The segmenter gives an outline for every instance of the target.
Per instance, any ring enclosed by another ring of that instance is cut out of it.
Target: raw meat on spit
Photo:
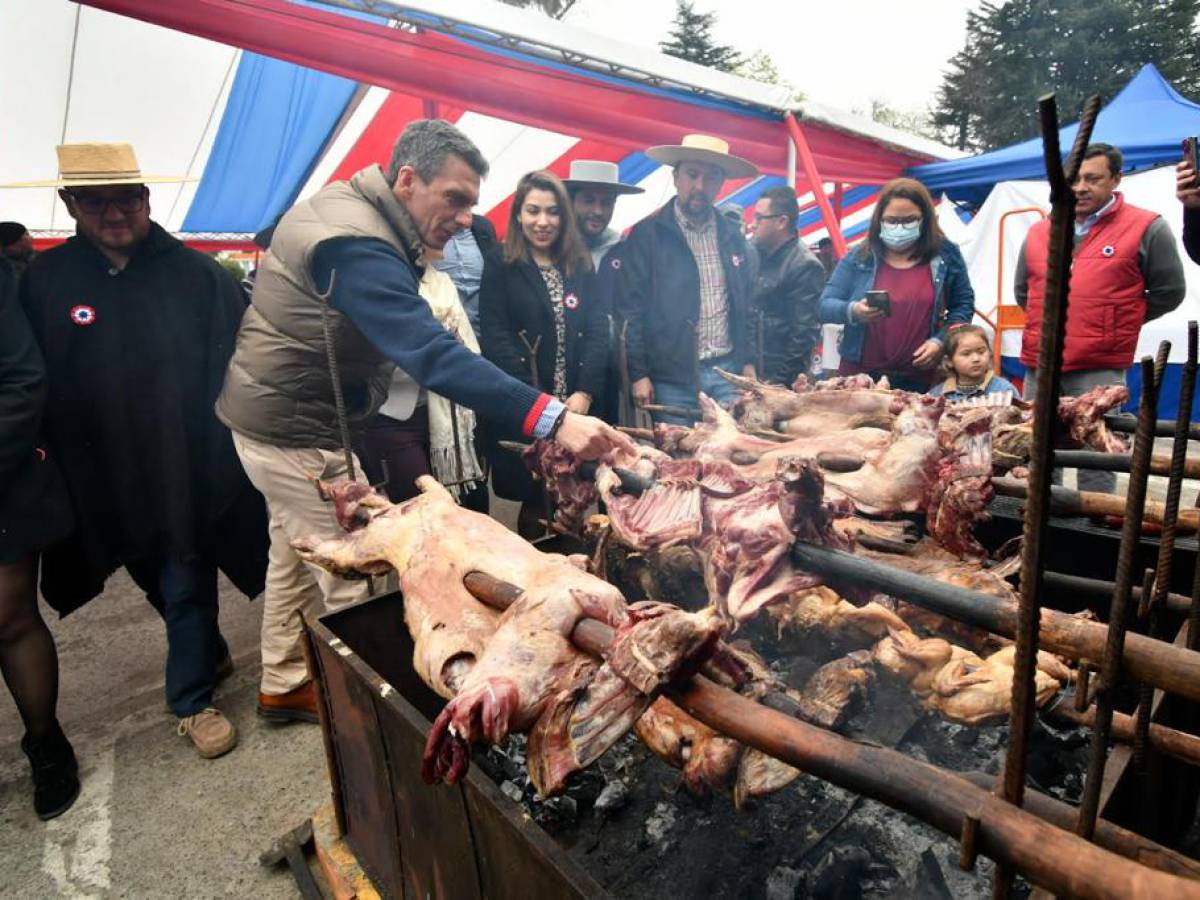
[[[530,731],[529,766],[531,779],[542,796],[561,791],[569,774],[593,762],[633,725],[651,700],[641,689],[660,687],[691,658],[702,659],[711,649],[720,630],[714,616],[655,607],[641,610],[627,607],[619,591],[559,555],[542,553],[491,518],[459,508],[447,491],[428,476],[417,480],[423,495],[400,505],[375,504],[369,523],[340,538],[294,542],[302,558],[336,573],[378,573],[394,567],[405,596],[405,619],[416,644],[414,667],[426,682],[444,696],[453,696],[433,725],[422,770],[428,780],[456,781],[466,772],[471,741],[499,742],[511,732]],[[466,591],[462,580],[475,571],[519,587],[522,595],[499,617],[485,608]],[[568,636],[583,617],[600,620],[618,631],[609,660],[602,664],[574,648]]]
[[[747,431],[778,431],[794,437],[817,437],[835,432],[867,427],[890,430],[893,423],[898,392],[890,391],[885,378],[877,385],[866,375],[827,379],[811,385],[800,375],[792,389],[718,370],[719,374],[744,392],[732,409],[739,425]]]

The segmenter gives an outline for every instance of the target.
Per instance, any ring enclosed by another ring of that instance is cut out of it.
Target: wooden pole
[[[1167,896],[1184,900],[1200,900],[1200,883],[1151,869],[1085,841],[989,793],[959,775],[886,748],[852,741],[761,705],[697,675],[687,684],[668,691],[670,697],[698,720],[721,733],[827,781],[910,814],[954,837],[959,837],[965,817],[977,818],[977,849],[994,860],[1012,866],[1034,882],[1060,895],[1101,900],[1160,900]],[[480,601],[504,610],[522,594],[521,588],[476,571],[464,577],[464,584]],[[569,637],[580,650],[602,658],[613,638],[613,629],[597,620],[582,619]]]

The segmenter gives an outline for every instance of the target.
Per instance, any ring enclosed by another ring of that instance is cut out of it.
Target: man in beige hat
[[[759,173],[753,164],[730,154],[728,144],[719,138],[696,134],[685,136],[681,144],[649,148],[647,156],[672,168],[676,197],[634,227],[623,247],[616,296],[618,317],[626,323],[626,353],[634,403],[693,408],[701,391],[722,402],[732,402],[736,391],[715,370],[751,371],[750,311],[751,289],[749,250],[738,227],[715,211],[714,204],[727,178],[747,178]],[[656,421],[690,424],[688,419],[654,413]]]
[[[234,727],[213,704],[215,683],[232,668],[218,624],[217,569],[251,598],[263,589],[267,547],[265,507],[242,471],[228,430],[212,411],[246,303],[239,284],[209,256],[188,248],[151,220],[148,182],[182,180],[144,176],[128,144],[78,144],[59,146],[59,195],[77,226],[76,236],[35,258],[21,282],[22,301],[46,362],[49,388],[43,422],[49,457],[56,461],[67,481],[77,524],[74,535],[44,551],[42,589],[48,603],[66,613],[101,593],[107,576],[123,565],[164,617],[167,637],[166,696],[180,735],[188,737],[201,757],[213,758],[231,750],[238,740]]]

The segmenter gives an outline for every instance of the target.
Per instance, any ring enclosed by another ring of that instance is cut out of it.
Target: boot
[[[30,761],[34,786],[34,809],[40,820],[46,821],[62,814],[72,806],[80,792],[77,762],[71,745],[56,722],[49,733],[40,740],[34,741],[27,735],[21,740],[21,748]]]

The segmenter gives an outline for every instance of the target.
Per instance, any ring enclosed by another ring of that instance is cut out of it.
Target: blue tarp
[[[1171,87],[1152,64],[1147,64],[1099,114],[1092,141],[1107,142],[1121,149],[1125,157],[1126,171],[1146,168],[1179,160],[1182,137],[1200,133],[1200,105],[1189,101]],[[994,185],[1002,181],[1043,179],[1045,174],[1040,137],[974,157],[913,167],[908,173],[923,182],[935,195],[944,192],[955,200],[981,205]],[[1073,143],[1078,126],[1073,124],[1060,130],[1060,141],[1065,153]]]

